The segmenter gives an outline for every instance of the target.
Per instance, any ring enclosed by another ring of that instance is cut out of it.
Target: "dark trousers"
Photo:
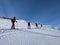
[[[28,22],[28,29],[32,28],[30,26],[30,22]]]
[[[15,29],[15,25],[13,21],[12,23],[12,25],[11,29]]]

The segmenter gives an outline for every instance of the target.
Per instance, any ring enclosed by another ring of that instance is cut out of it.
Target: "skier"
[[[28,29],[30,29],[30,22],[28,22]]]
[[[36,28],[38,28],[38,24],[36,22],[35,25],[36,23]]]
[[[16,17],[14,17],[11,19],[12,25],[11,29],[15,29],[15,22],[17,22],[16,19]]]
[[[42,23],[41,26],[42,28]]]

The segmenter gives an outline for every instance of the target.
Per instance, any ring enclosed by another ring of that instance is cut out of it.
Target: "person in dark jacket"
[[[35,25],[36,23],[36,28],[38,28],[38,24],[36,22]]]
[[[30,26],[30,22],[28,22],[28,29],[32,28]]]
[[[15,22],[17,22],[16,19],[16,17],[13,17],[11,20],[12,24],[11,29],[15,29]]]
[[[42,23],[41,26],[42,28]]]

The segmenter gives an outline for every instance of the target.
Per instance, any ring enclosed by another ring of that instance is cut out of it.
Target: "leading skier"
[[[13,17],[11,20],[12,24],[11,29],[15,29],[15,22],[17,22],[16,19],[16,17]]]

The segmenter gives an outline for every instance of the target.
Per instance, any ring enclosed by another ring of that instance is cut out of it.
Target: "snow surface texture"
[[[0,19],[0,45],[60,45],[60,31],[56,28],[53,27],[49,25],[43,25],[42,29],[40,25],[39,26],[38,30],[33,22],[32,24],[31,22],[31,29],[26,29],[28,28],[27,23],[26,21],[22,20],[16,20],[19,22],[15,23],[16,27],[16,29],[14,30],[9,29],[11,28],[11,21],[6,19]]]

